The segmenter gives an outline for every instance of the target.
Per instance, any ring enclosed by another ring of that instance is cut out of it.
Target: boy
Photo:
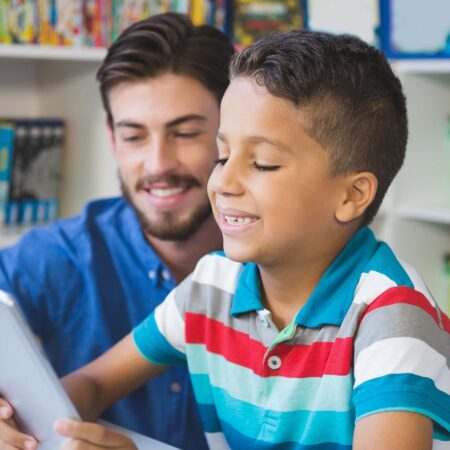
[[[297,30],[264,38],[234,57],[231,67],[231,82],[221,104],[221,122],[218,135],[219,157],[207,187],[213,211],[223,235],[225,254],[212,254],[201,259],[192,275],[177,287],[144,323],[105,355],[63,381],[84,417],[93,419],[104,408],[172,364],[187,362],[210,448],[293,449],[376,449],[415,450],[450,448],[450,422],[449,321],[435,303],[415,271],[399,262],[386,244],[377,242],[366,225],[372,220],[391,181],[402,165],[408,135],[405,102],[400,84],[382,54],[355,38]],[[61,421],[56,424],[57,431],[74,438],[80,449],[113,446],[98,425]],[[118,439],[114,445],[132,449],[131,443]]]

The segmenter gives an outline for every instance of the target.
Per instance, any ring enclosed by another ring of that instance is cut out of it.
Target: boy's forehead
[[[247,78],[239,77],[232,80],[224,96],[221,104],[220,119],[220,128],[224,133],[241,131],[242,133],[249,134],[259,133],[268,134],[290,131],[300,128],[304,128],[304,124],[309,122],[303,120],[306,113],[303,108],[299,108],[289,100],[271,94],[265,86],[258,84],[253,78]]]

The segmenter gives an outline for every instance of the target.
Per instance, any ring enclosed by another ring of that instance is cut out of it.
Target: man
[[[213,219],[206,193],[206,183],[217,155],[215,139],[219,121],[219,102],[228,84],[227,67],[234,48],[220,31],[208,26],[194,27],[187,17],[179,14],[168,13],[144,20],[128,28],[111,47],[97,75],[106,114],[111,143],[118,165],[123,197],[90,202],[80,215],[30,232],[15,246],[0,252],[0,288],[12,293],[18,300],[34,331],[42,340],[48,356],[58,375],[62,376],[85,364],[108,349],[159,304],[177,283],[193,270],[198,259],[206,253],[221,248],[221,237]],[[108,410],[103,418],[181,448],[198,450],[206,446],[185,370],[178,368],[168,372]],[[13,447],[20,434],[12,427],[12,408],[3,400],[0,404],[0,424],[0,442]]]

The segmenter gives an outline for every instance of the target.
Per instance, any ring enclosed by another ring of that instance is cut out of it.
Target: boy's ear
[[[374,199],[377,191],[378,183],[376,176],[370,172],[362,172],[350,175],[345,178],[346,187],[343,198],[336,210],[335,215],[336,220],[342,223],[347,223],[362,216]]]

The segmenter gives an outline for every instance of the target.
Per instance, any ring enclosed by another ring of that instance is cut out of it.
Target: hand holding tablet
[[[65,438],[54,431],[54,424],[58,419],[67,418],[81,420],[75,408],[59,382],[57,377],[42,351],[37,344],[36,340],[13,298],[7,293],[0,291],[0,396],[4,398],[13,406],[16,420],[21,430],[25,433],[35,437],[39,441],[38,450],[51,450],[59,448]],[[128,436],[136,445],[138,449],[159,450],[168,450],[174,448],[167,445],[117,426],[100,422],[108,427]]]

